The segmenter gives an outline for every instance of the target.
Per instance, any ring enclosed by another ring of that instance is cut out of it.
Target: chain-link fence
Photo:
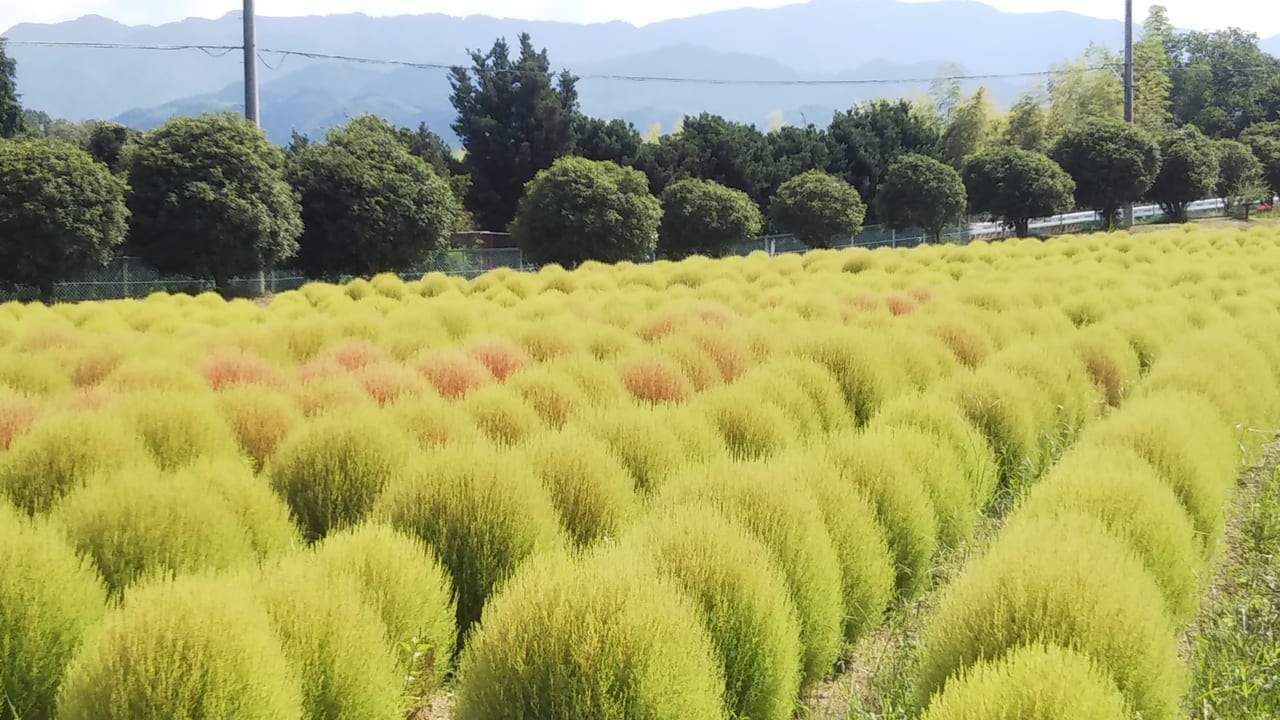
[[[215,289],[211,280],[161,274],[134,257],[121,257],[100,268],[95,268],[67,281],[54,284],[53,297],[54,301],[69,302],[145,297],[157,292],[196,294]],[[472,278],[499,267],[525,268],[522,253],[516,248],[454,250],[441,252],[415,267],[398,272],[399,277],[415,281],[431,271]],[[237,278],[231,281],[231,292],[237,295],[254,296],[299,288],[311,279],[297,269],[280,268],[266,271],[257,276]],[[25,301],[39,299],[39,291],[35,288],[0,288],[0,301]],[[350,281],[350,277],[330,278],[338,282]]]

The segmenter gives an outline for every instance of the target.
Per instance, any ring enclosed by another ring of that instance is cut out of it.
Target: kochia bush
[[[0,500],[0,581],[0,709],[0,715],[35,720],[54,718],[55,699],[66,668],[92,626],[106,613],[106,591],[93,566],[62,539],[56,529],[41,522],[33,523]]]
[[[761,463],[722,461],[686,468],[672,478],[655,503],[658,508],[689,502],[704,503],[738,522],[773,552],[774,558],[787,576],[788,586],[799,616],[803,651],[803,677],[806,684],[821,680],[831,672],[840,648],[843,613],[840,563],[825,524],[811,522],[822,514],[816,497],[804,487],[777,481],[770,468]]]
[[[596,551],[579,560],[559,554],[534,558],[496,595],[461,664],[455,716],[460,720],[574,720],[585,717],[606,720],[720,720],[726,714],[722,696],[725,684],[712,641],[701,623],[697,604],[676,585],[630,553]]]
[[[452,581],[442,565],[419,539],[397,531],[382,523],[371,522],[329,536],[316,547],[318,562],[329,572],[354,578],[359,584],[365,602],[378,611],[385,628],[385,639],[389,647],[400,648],[407,645],[411,652],[399,652],[399,666],[403,674],[413,674],[422,688],[429,690],[437,686],[450,668],[457,635]]]
[[[1136,554],[1099,521],[1081,513],[1048,518],[1035,518],[1007,527],[987,554],[971,565],[945,592],[925,633],[919,688],[922,701],[928,699],[961,671],[985,659],[997,659],[1020,646],[1037,641],[1058,644],[1093,658],[1116,684],[1135,711],[1152,720],[1177,719],[1185,681],[1178,656],[1176,635],[1158,585]]]
[[[530,439],[524,452],[529,462],[547,490],[558,511],[561,523],[572,540],[579,546],[586,546],[618,536],[638,513],[639,507],[634,482],[624,466],[612,453],[606,443],[577,428],[568,428],[560,431],[540,434]]]
[[[626,540],[700,605],[702,621],[709,631],[724,669],[726,706],[734,717],[785,720],[791,717],[801,678],[800,626],[785,577],[768,548],[752,537],[746,529],[704,504],[694,503],[655,513]]]
[[[1126,720],[1133,716],[1122,694],[1107,674],[1088,656],[1051,644],[1035,643],[1016,649],[998,660],[982,662],[968,668],[950,682],[943,692],[935,696],[923,716],[923,720],[1076,720],[1086,717],[1095,720]]]
[[[388,482],[399,474],[412,453],[412,440],[388,425],[380,413],[368,412],[329,416],[313,420],[289,438],[278,450],[266,472],[276,490],[286,499],[308,540],[320,539],[330,532],[357,524],[367,514]]]
[[[285,654],[268,615],[241,583],[215,576],[189,576],[132,590],[127,604],[112,610],[69,665],[58,703],[58,720],[134,720],[141,717],[232,717],[250,720],[295,720],[303,715],[301,685]]]
[[[375,507],[374,517],[420,539],[432,550],[451,574],[457,594],[457,621],[460,633],[459,644],[464,644],[470,627],[480,619],[485,603],[496,586],[507,579],[531,554],[560,547],[565,542],[552,501],[527,462],[513,451],[483,444],[450,446],[416,460],[391,482]]]

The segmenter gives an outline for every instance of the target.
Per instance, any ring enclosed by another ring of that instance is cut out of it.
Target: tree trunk
[[[1013,221],[1014,222],[1015,233],[1018,238],[1027,238],[1030,234],[1029,228],[1030,218],[1020,218]]]
[[[38,288],[40,301],[44,304],[48,305],[54,303],[54,283],[50,280],[42,280],[39,284]]]
[[[230,299],[230,294],[231,290],[230,283],[230,278],[221,274],[215,274],[213,278],[215,286],[215,290],[225,299]]]

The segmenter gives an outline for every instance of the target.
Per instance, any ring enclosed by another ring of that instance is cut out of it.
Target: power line
[[[1087,72],[1117,71],[1120,63],[1061,70],[1050,69],[1039,71],[974,74],[960,74],[899,78],[831,78],[809,79],[708,78],[704,77],[632,75],[626,74],[586,74],[574,75],[580,80],[605,80],[642,83],[767,86],[844,86],[918,84],[938,82],[1020,79],[1057,76],[1066,71],[1081,69]],[[23,40],[10,40],[6,43],[12,47],[77,48],[117,50],[164,51],[170,52],[196,50],[216,58],[244,50],[242,45],[117,43]],[[267,48],[258,48],[258,58],[264,62],[263,55],[280,56],[281,64],[290,57],[321,61],[331,61],[378,66],[385,66],[432,71],[452,71],[456,65],[373,58],[339,54]],[[542,74],[538,71],[507,68],[493,71],[499,74]],[[1172,72],[1171,68],[1135,67],[1138,72]],[[1273,68],[1233,68],[1241,72],[1255,72]]]

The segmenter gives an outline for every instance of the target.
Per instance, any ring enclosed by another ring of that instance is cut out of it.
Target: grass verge
[[[1218,570],[1205,610],[1189,634],[1189,648],[1193,681],[1187,701],[1188,716],[1194,720],[1250,720],[1280,717],[1280,468],[1280,446],[1271,445],[1265,464],[1250,474],[1237,496],[1228,535],[1229,547]]]

